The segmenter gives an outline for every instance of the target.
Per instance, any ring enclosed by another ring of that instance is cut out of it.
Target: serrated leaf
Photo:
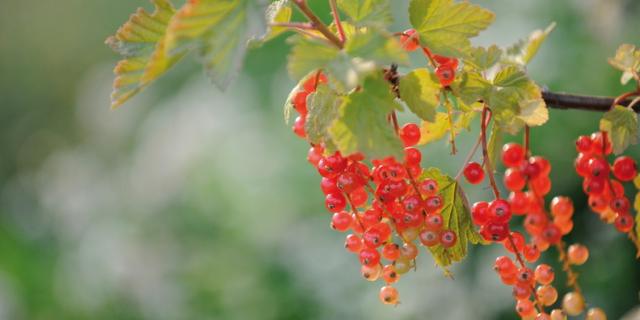
[[[328,87],[330,86],[322,84],[318,86],[315,92],[308,96],[307,101],[308,114],[306,120],[306,124],[305,129],[308,141],[315,144],[324,143],[326,145],[333,144],[328,130],[339,115],[339,108],[342,102],[339,96]]]
[[[246,43],[249,38],[249,16],[248,12],[249,0],[193,0],[187,2],[176,14],[172,20],[167,31],[167,52],[169,56],[187,49],[195,51],[206,72],[215,84],[221,88],[225,88],[240,68],[246,51]]]
[[[486,99],[491,109],[494,121],[504,130],[512,134],[516,133],[527,123],[518,117],[522,114],[521,105],[521,101],[537,100],[541,99],[542,95],[539,87],[532,81],[527,76],[518,66],[507,66],[499,71],[493,79],[494,86],[490,91]]]
[[[292,77],[296,79],[313,70],[322,69],[332,76],[348,91],[358,86],[366,75],[383,66],[394,63],[406,64],[408,57],[406,53],[401,47],[399,42],[392,36],[372,28],[360,29],[349,37],[345,44],[344,49],[340,50],[334,46],[326,42],[301,36],[293,38],[293,48],[289,57],[288,69]]]
[[[456,243],[453,247],[446,249],[439,245],[429,248],[437,264],[443,268],[460,261],[466,257],[468,250],[468,243],[477,244],[483,242],[481,237],[476,231],[472,223],[468,201],[462,189],[459,185],[457,181],[446,175],[436,168],[430,168],[423,173],[419,180],[421,181],[428,178],[433,179],[438,183],[440,194],[443,198],[444,207],[441,212],[444,222],[444,228],[455,232],[458,238]]]
[[[444,138],[451,130],[451,125],[447,113],[443,112],[437,112],[433,122],[423,121],[421,125],[421,139],[418,144],[421,145],[427,144]],[[459,114],[458,115],[453,123],[454,133],[456,136],[464,130],[468,130],[472,121],[478,113],[476,112],[464,112]]]
[[[549,113],[545,101],[542,99],[535,99],[531,100],[525,100],[520,102],[520,113],[517,117],[522,120],[529,126],[540,126],[547,122],[549,118]]]
[[[365,79],[363,86],[358,90],[351,93],[343,99],[338,118],[329,130],[331,136],[339,151],[344,155],[350,155],[360,151],[370,159],[392,156],[400,160],[404,156],[402,143],[387,120],[387,116],[397,107],[393,95],[387,82],[378,75],[372,75]]]
[[[624,86],[629,80],[633,79],[634,73],[640,72],[640,50],[633,45],[629,44],[622,44],[617,50],[615,55],[613,58],[609,58],[608,62],[615,68],[623,72],[621,82]]]
[[[341,11],[345,13],[349,18],[351,23],[356,26],[365,26],[370,25],[383,26],[387,26],[392,23],[393,18],[391,12],[391,0],[338,0],[337,4]]]
[[[613,109],[604,114],[604,115],[600,122],[600,130],[608,133],[608,136],[612,142],[613,152],[618,155],[622,153],[630,144],[636,144],[638,139],[638,121],[636,113],[632,110],[624,106],[616,105]]]
[[[499,61],[503,54],[502,49],[495,45],[493,45],[487,48],[481,47],[476,47],[472,48],[469,55],[469,59],[465,60],[465,63],[469,65],[478,71],[484,71],[489,69],[496,65]]]
[[[464,56],[466,51],[470,48],[470,43],[469,38],[477,36],[479,32],[487,28],[493,21],[495,17],[493,13],[478,6],[465,2],[456,3],[452,0],[411,0],[409,10],[410,22],[420,35],[420,39],[421,45],[428,47],[433,53],[449,56]]]
[[[524,66],[528,64],[538,52],[539,48],[556,26],[556,22],[552,22],[545,30],[536,30],[530,34],[528,38],[522,39],[507,49],[506,52],[505,61]]]
[[[435,119],[436,109],[440,103],[439,98],[441,90],[441,86],[435,75],[426,69],[416,69],[402,77],[399,84],[400,98],[406,103],[410,110],[424,120],[433,122]]]
[[[451,86],[455,96],[462,100],[463,104],[470,105],[478,101],[481,97],[485,96],[491,87],[491,84],[478,72],[473,71],[471,72],[463,72],[455,82]]]
[[[278,0],[273,2],[267,7],[265,15],[267,24],[267,32],[257,40],[262,43],[270,40],[287,31],[287,27],[273,26],[270,25],[274,24],[281,23],[286,23],[290,22],[292,15],[293,11],[291,6],[288,0]]]
[[[165,33],[170,20],[176,11],[169,0],[152,0],[156,10],[151,14],[141,8],[120,28],[115,35],[108,38],[106,42],[112,49],[122,55],[123,59],[119,61],[114,71],[116,77],[113,85],[114,89],[111,98],[112,102],[111,107],[116,108],[141,91],[151,82],[157,78],[182,57],[182,53],[169,57],[163,55],[165,43]]]

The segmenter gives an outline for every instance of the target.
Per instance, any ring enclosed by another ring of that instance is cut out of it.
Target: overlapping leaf
[[[266,34],[262,36],[259,40],[265,42],[270,40],[276,37],[286,31],[286,27],[278,26],[271,26],[272,24],[283,23],[289,23],[293,12],[292,8],[288,0],[279,0],[271,3],[268,7],[266,11],[266,21],[268,25]]]
[[[466,55],[466,51],[470,50],[470,43],[469,38],[477,36],[479,32],[487,28],[493,21],[495,17],[493,13],[478,6],[465,2],[456,3],[452,0],[411,0],[409,9],[410,21],[414,28],[419,32],[421,44],[428,47],[432,52],[443,55],[460,57]]]
[[[459,262],[466,257],[469,243],[475,244],[482,243],[482,239],[475,229],[472,223],[468,201],[463,191],[457,181],[446,175],[436,168],[430,168],[424,172],[420,178],[421,181],[428,178],[433,179],[437,181],[443,200],[444,206],[441,212],[444,222],[444,228],[451,230],[456,233],[458,238],[456,243],[453,247],[446,249],[439,245],[429,248],[437,264],[442,267],[446,267],[455,262]]]
[[[392,23],[391,4],[391,0],[338,0],[338,5],[341,11],[345,13],[349,18],[351,23],[356,26],[365,26],[369,25],[382,26],[386,26]]]
[[[604,114],[604,115],[600,122],[600,130],[607,132],[609,137],[612,141],[613,151],[616,154],[620,154],[631,144],[636,144],[638,139],[638,119],[636,114],[633,110],[623,106],[617,105],[611,110]]]
[[[406,103],[410,110],[424,120],[432,122],[435,120],[436,109],[440,103],[439,98],[441,90],[441,86],[435,75],[430,72],[426,69],[415,69],[400,79],[399,89],[401,99]]]
[[[341,98],[326,85],[322,84],[317,88],[315,92],[308,96],[307,101],[307,106],[308,112],[305,129],[308,141],[315,144],[323,143],[327,146],[333,144],[328,130],[339,115],[339,108],[341,104]]]
[[[449,115],[444,112],[438,112],[435,117],[435,121],[432,122],[428,121],[423,121],[421,127],[421,140],[419,141],[419,145],[427,144],[444,138],[452,129],[451,121],[449,119]],[[477,114],[477,112],[470,111],[472,112],[463,112],[458,114],[453,122],[454,137],[464,130],[468,130],[473,119]]]
[[[360,90],[355,91],[345,97],[340,109],[338,117],[329,131],[338,150],[345,155],[349,155],[360,152],[371,159],[393,156],[401,160],[403,156],[403,147],[400,140],[387,120],[388,114],[397,108],[397,104],[387,82],[380,75],[372,75],[365,80]]]
[[[506,50],[505,61],[521,65],[527,65],[537,53],[541,45],[555,28],[555,22],[549,25],[545,30],[536,30],[530,34],[528,38],[521,40]]]
[[[163,54],[165,43],[164,38],[167,27],[176,10],[168,0],[152,0],[156,10],[151,14],[140,8],[115,34],[107,39],[106,43],[123,56],[123,60],[119,61],[114,71],[116,75],[112,97],[112,108],[118,107],[143,89],[152,81],[161,75],[172,65],[181,58],[183,54],[178,54],[168,57]]]
[[[640,72],[640,50],[633,45],[629,44],[622,44],[617,50],[616,55],[612,58],[609,59],[609,63],[615,68],[623,72],[621,79],[621,83],[624,84],[628,83],[628,81],[632,79],[634,75]]]
[[[332,76],[348,91],[360,84],[365,76],[375,70],[392,63],[406,64],[408,57],[397,40],[392,36],[371,28],[357,29],[347,40],[342,50],[325,41],[300,36],[294,38],[292,51],[289,57],[288,69],[292,77],[297,79],[314,70],[323,69]]]
[[[469,58],[465,60],[465,63],[469,65],[478,71],[483,71],[489,69],[498,63],[503,54],[502,48],[501,50],[497,45],[493,45],[487,48],[481,47],[475,47],[470,50]]]
[[[171,21],[167,33],[167,51],[169,55],[186,50],[194,50],[197,54],[207,73],[216,85],[226,87],[241,65],[246,51],[246,42],[250,37],[248,28],[249,18],[248,9],[250,0],[193,0],[188,2],[179,10]]]

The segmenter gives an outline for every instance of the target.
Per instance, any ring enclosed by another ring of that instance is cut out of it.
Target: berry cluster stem
[[[328,40],[341,50],[344,46],[344,43],[332,32],[328,28],[309,7],[306,0],[293,0],[293,2],[298,8],[307,18],[315,30],[323,34],[326,38]]]
[[[481,123],[481,134],[482,144],[483,158],[486,172],[489,177],[491,186],[496,199],[500,199],[500,192],[497,185],[495,178],[492,164],[488,152],[487,139],[486,134],[488,121],[490,120],[490,109],[485,105],[482,112]]]
[[[582,295],[582,291],[577,280],[578,280],[578,274],[571,269],[570,263],[567,256],[566,251],[565,245],[563,241],[561,241],[555,245],[557,250],[559,254],[558,260],[562,263],[562,267],[563,271],[567,274],[567,285],[573,288],[574,291]]]
[[[516,248],[515,241],[513,240],[513,236],[509,232],[507,239],[508,239],[511,246],[514,250],[514,253],[516,257],[516,259],[520,265],[521,268],[526,268],[526,265],[523,258],[522,258],[521,254]],[[540,312],[544,312],[544,306],[537,296],[535,288],[533,284],[529,286],[532,291],[532,293],[534,296],[537,307],[539,311]]]
[[[444,103],[446,107],[447,111],[447,115],[449,123],[450,130],[450,134],[451,154],[454,155],[458,152],[457,151],[455,142],[455,138],[456,134],[454,125],[453,120],[453,109],[447,95],[445,93],[444,98]]]
[[[337,7],[337,5],[336,0],[329,0],[329,2],[331,9],[333,17],[338,33],[341,43],[345,44],[346,38],[346,37],[342,24]]]

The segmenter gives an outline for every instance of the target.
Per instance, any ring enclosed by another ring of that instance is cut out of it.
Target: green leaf
[[[633,78],[634,73],[640,72],[640,50],[633,45],[629,44],[622,44],[617,50],[616,54],[613,58],[609,58],[608,62],[615,68],[619,70],[623,71],[623,75],[621,79],[621,82],[623,85]]]
[[[600,130],[608,132],[608,137],[612,140],[613,151],[616,155],[620,154],[631,144],[636,144],[638,137],[638,121],[636,113],[632,110],[623,106],[616,105],[613,109],[604,114],[604,115],[600,122]]]
[[[423,121],[421,125],[421,139],[418,144],[421,145],[427,144],[444,138],[451,131],[451,124],[449,120],[447,112],[436,112],[435,119],[433,122]],[[456,136],[464,130],[469,130],[472,121],[478,113],[476,112],[461,112],[455,119],[453,123],[454,133]]]
[[[535,122],[534,119],[528,119],[533,115],[540,115],[537,120],[542,119],[541,112],[531,114],[533,109],[523,110],[523,106],[530,109],[532,105],[520,104],[531,100],[541,100],[542,96],[540,89],[534,82],[530,80],[524,72],[519,67],[511,65],[504,68],[498,72],[493,80],[494,87],[490,91],[486,99],[492,111],[493,118],[498,125],[504,130],[512,134],[516,133],[526,124],[524,119],[519,118],[522,114],[525,119]]]
[[[478,71],[484,71],[489,69],[498,63],[503,53],[501,49],[497,45],[493,45],[487,48],[481,47],[476,47],[471,49],[470,55],[469,59],[466,59],[465,62]]]
[[[545,101],[542,99],[535,99],[531,100],[525,100],[520,102],[520,113],[518,116],[519,119],[523,121],[529,126],[540,126],[547,122],[549,118],[549,113]]]
[[[339,115],[340,107],[342,101],[338,95],[330,89],[328,85],[321,84],[314,93],[308,96],[307,101],[308,114],[307,116],[305,129],[308,141],[315,144],[324,143],[328,145],[332,144],[331,138],[328,131],[336,119]]]
[[[501,152],[501,147],[503,138],[503,134],[499,127],[495,123],[492,127],[487,147],[488,151],[488,155],[490,162],[495,169],[498,163],[498,156]]]
[[[439,98],[441,90],[441,85],[435,76],[428,69],[416,69],[401,78],[399,86],[400,98],[406,103],[410,110],[424,120],[433,122],[435,119],[436,109],[440,103]]]
[[[329,131],[339,151],[344,155],[349,155],[359,152],[372,159],[393,156],[400,160],[404,155],[402,143],[387,120],[387,116],[397,107],[394,97],[387,82],[380,75],[373,75],[365,79],[362,89],[353,92],[343,99],[343,103],[340,108],[339,116]]]
[[[437,264],[444,268],[455,262],[459,262],[466,257],[468,250],[468,243],[476,244],[484,242],[475,229],[472,223],[468,201],[462,189],[459,185],[457,181],[446,175],[436,168],[430,168],[423,173],[419,180],[421,181],[428,178],[433,179],[438,183],[440,194],[443,198],[444,207],[441,212],[444,222],[444,228],[455,232],[458,238],[457,242],[453,247],[446,249],[439,245],[429,248]]]
[[[338,0],[338,6],[342,12],[344,12],[349,18],[351,23],[356,26],[365,26],[370,25],[383,26],[387,26],[392,23],[393,18],[391,12],[391,4],[390,0]]]
[[[163,74],[171,66],[181,58],[184,54],[177,54],[171,57],[163,55],[165,43],[165,33],[170,20],[176,11],[169,0],[152,0],[156,10],[151,14],[141,8],[119,29],[115,35],[108,38],[106,42],[112,49],[122,55],[123,59],[119,61],[114,71],[116,76],[113,86],[114,90],[111,96],[112,103],[111,107],[116,108],[141,91],[151,82]]]
[[[347,39],[343,51],[327,42],[300,36],[293,38],[293,48],[289,57],[288,69],[292,77],[297,79],[313,70],[322,69],[337,80],[347,91],[357,87],[367,75],[383,66],[394,63],[406,64],[408,60],[407,54],[401,47],[397,39],[390,35],[372,28],[358,30]]]
[[[529,63],[537,53],[542,44],[551,32],[555,29],[556,23],[552,22],[545,30],[536,30],[530,34],[528,38],[519,41],[507,49],[505,58],[506,62],[514,63],[523,66]]]
[[[184,50],[195,50],[200,61],[204,66],[206,72],[215,84],[222,88],[226,87],[240,68],[246,51],[246,42],[250,38],[248,25],[249,21],[249,0],[194,0],[188,2],[176,13],[169,26],[167,33],[167,55],[171,55]]]
[[[450,56],[465,56],[466,51],[470,48],[470,43],[469,38],[477,36],[479,32],[487,28],[493,21],[495,17],[493,13],[478,6],[465,2],[456,3],[452,0],[411,0],[409,10],[410,22],[420,35],[420,40],[422,45],[428,47],[433,53]]]
[[[272,24],[281,23],[286,23],[290,22],[292,15],[293,10],[288,0],[278,0],[270,4],[266,10],[267,32],[258,40],[262,43],[270,40],[287,31],[287,27],[272,26],[274,27],[269,26]]]
[[[491,89],[491,85],[480,73],[473,71],[469,72],[463,72],[450,87],[452,89],[455,96],[462,100],[463,103],[470,105],[476,102],[488,93],[487,92]]]

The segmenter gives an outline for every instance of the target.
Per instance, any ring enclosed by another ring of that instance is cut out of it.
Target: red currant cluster
[[[424,53],[434,65],[435,69],[435,73],[443,87],[447,87],[451,85],[455,79],[456,71],[459,65],[459,61],[455,58],[442,56],[434,54],[426,47],[422,47]],[[408,29],[400,34],[400,41],[403,47],[407,51],[414,51],[421,47],[419,40],[419,36],[415,29]]]
[[[588,203],[591,209],[598,214],[603,221],[614,224],[617,230],[624,233],[630,232],[633,228],[634,220],[630,212],[631,206],[629,198],[625,196],[623,182],[630,182],[638,175],[636,161],[627,156],[617,157],[611,167],[606,157],[612,153],[612,145],[605,133],[597,132],[589,136],[580,136],[576,141],[576,148],[579,153],[575,161],[575,168],[578,174],[584,178],[583,185],[584,192],[589,196]]]
[[[350,231],[345,240],[345,249],[357,255],[361,264],[361,273],[364,278],[370,281],[381,279],[387,284],[380,289],[380,298],[383,303],[394,305],[398,303],[399,292],[391,285],[399,280],[400,276],[415,266],[415,259],[419,251],[416,245],[416,240],[428,247],[440,246],[448,248],[456,244],[457,236],[453,231],[444,229],[444,220],[440,212],[444,205],[442,196],[438,194],[438,183],[431,179],[420,180],[422,153],[414,147],[420,140],[420,128],[415,124],[410,123],[403,126],[398,133],[405,146],[405,157],[400,161],[394,158],[371,159],[372,166],[365,164],[365,157],[359,153],[345,157],[339,152],[328,154],[322,145],[315,145],[310,148],[307,158],[310,163],[315,166],[322,177],[320,185],[325,197],[325,206],[333,215],[331,219],[331,228],[341,232]],[[320,74],[304,83],[301,90],[294,96],[293,105],[300,115],[292,128],[299,137],[305,138],[304,127],[307,109],[307,96],[314,91],[318,83],[328,81]]]

